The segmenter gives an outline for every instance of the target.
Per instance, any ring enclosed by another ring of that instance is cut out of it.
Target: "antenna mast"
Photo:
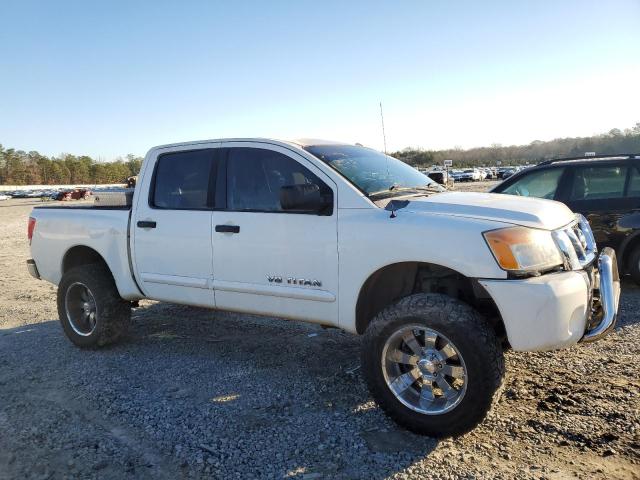
[[[381,121],[382,127],[383,141],[384,147],[384,151],[386,157],[387,154],[386,138],[385,131],[384,120],[383,113],[382,104],[381,102],[379,103],[380,107]]]

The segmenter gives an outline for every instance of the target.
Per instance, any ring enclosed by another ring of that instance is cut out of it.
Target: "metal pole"
[[[383,135],[384,151],[385,155],[387,155],[386,137],[385,132],[384,120],[383,113],[382,104],[380,101],[380,111],[381,117],[382,131]]]

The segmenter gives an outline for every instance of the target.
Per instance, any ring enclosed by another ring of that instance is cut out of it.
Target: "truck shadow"
[[[136,453],[141,469],[149,456],[146,449],[178,442],[190,470],[198,471],[215,462],[219,472],[251,471],[260,473],[266,458],[281,470],[277,476],[299,478],[306,474],[318,474],[317,478],[335,477],[354,478],[386,478],[429,456],[438,443],[433,439],[415,435],[399,428],[385,416],[370,398],[359,371],[360,338],[335,330],[325,330],[315,325],[166,304],[154,304],[135,310],[130,330],[123,342],[108,348],[92,351],[79,350],[68,342],[56,320],[0,331],[0,349],[8,353],[0,362],[3,370],[18,374],[28,368],[30,377],[43,380],[29,382],[32,393],[39,397],[52,398],[51,390],[65,390],[66,394],[57,406],[79,421],[98,435],[112,436],[99,425],[109,424],[113,429],[126,428],[129,441],[121,448],[131,450],[131,445],[141,445]],[[240,438],[245,452],[259,452],[247,459],[236,456]],[[148,424],[164,425],[150,436]],[[180,464],[180,459],[170,455],[162,461]],[[90,405],[98,405],[91,415],[81,413]],[[0,392],[0,404],[12,400]],[[25,358],[24,352],[34,352],[32,357]],[[70,398],[83,398],[82,402],[72,402]],[[71,423],[69,432],[80,427]],[[185,418],[192,427],[185,428]]]

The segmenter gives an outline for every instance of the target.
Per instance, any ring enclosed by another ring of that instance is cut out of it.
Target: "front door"
[[[151,179],[139,192],[135,214],[131,225],[134,238],[134,262],[140,286],[147,297],[158,300],[210,307],[215,305],[211,282],[213,257],[212,248],[212,202],[210,185],[213,181],[212,176],[215,149],[200,149],[168,152],[158,155],[153,172],[145,172],[145,177],[152,175]]]
[[[226,172],[226,182],[219,182],[217,188],[216,210],[213,214],[214,288],[217,308],[281,316],[329,324],[338,324],[338,272],[336,186],[327,176],[301,155],[285,148],[265,143],[230,142],[222,145],[223,149],[220,171]],[[331,198],[331,207],[321,212],[299,211],[283,211],[280,202],[280,187],[310,183],[317,184],[325,198]]]

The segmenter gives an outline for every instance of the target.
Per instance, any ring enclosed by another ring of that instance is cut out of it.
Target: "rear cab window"
[[[155,208],[164,209],[191,210],[200,210],[209,208],[209,189],[214,154],[212,148],[199,150],[166,153],[159,156],[156,164],[150,197],[150,205]]]

